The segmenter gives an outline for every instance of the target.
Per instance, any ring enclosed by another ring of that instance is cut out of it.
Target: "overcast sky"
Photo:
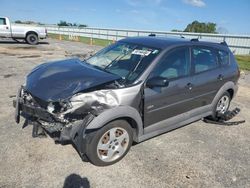
[[[91,27],[123,28],[134,29],[160,30],[167,31],[174,29],[183,30],[187,24],[195,20],[203,22],[214,22],[217,24],[217,28],[221,28],[223,32],[227,32],[233,34],[250,34],[250,0],[38,0],[0,0],[0,16],[7,16],[14,20],[32,20],[44,23],[58,23],[61,19],[69,22],[86,24]]]

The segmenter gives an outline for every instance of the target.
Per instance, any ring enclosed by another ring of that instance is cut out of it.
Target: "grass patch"
[[[50,38],[69,41],[76,41],[81,42],[87,44],[99,46],[106,46],[112,44],[113,41],[105,39],[92,38],[92,42],[90,37],[82,37],[84,36],[75,37],[77,36],[71,37],[68,35],[61,35],[61,38],[59,34],[53,34],[49,33],[48,36]]]
[[[238,63],[241,70],[246,70],[250,71],[250,55],[236,55],[235,57]]]

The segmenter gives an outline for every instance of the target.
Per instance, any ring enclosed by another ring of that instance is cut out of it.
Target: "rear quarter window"
[[[225,51],[221,50],[219,50],[218,52],[219,58],[219,62],[220,60],[221,65],[226,66],[224,65],[229,65],[229,53]]]

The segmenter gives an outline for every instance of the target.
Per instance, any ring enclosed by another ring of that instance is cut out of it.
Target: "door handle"
[[[221,81],[224,79],[224,76],[221,74],[216,78]]]
[[[9,29],[8,25],[7,27],[6,25],[6,29]]]
[[[189,83],[185,86],[190,90],[192,90],[193,86],[193,84],[191,83]]]

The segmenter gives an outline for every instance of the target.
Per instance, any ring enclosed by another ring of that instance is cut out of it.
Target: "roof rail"
[[[153,33],[152,33],[147,36],[151,37],[155,37],[157,35]]]
[[[198,38],[194,38],[189,41],[193,42],[199,42],[199,39]]]
[[[218,42],[220,41],[214,41],[214,43],[216,43],[226,46],[228,46],[228,43],[227,45],[226,41]],[[199,42],[199,39],[197,38],[193,38],[189,40],[192,42]],[[201,41],[203,41],[202,39]],[[211,42],[213,42],[212,40]]]
[[[224,42],[220,42],[221,45],[227,46],[229,45],[225,42],[227,41],[222,41]]]

